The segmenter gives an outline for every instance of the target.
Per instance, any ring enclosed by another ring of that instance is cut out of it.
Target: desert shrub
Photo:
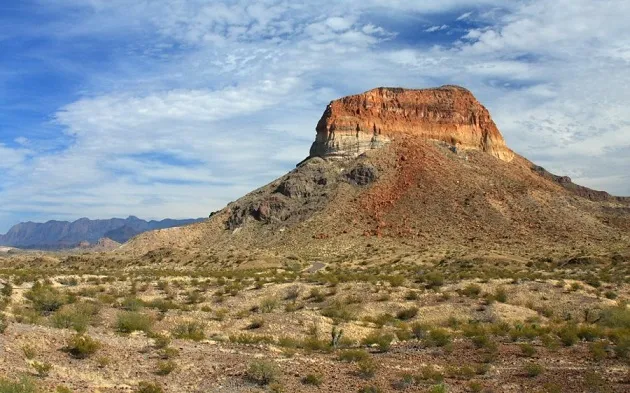
[[[364,350],[360,349],[347,349],[349,350],[344,350],[339,353],[338,359],[342,361],[349,362],[357,362],[369,358],[369,353]]]
[[[319,374],[308,373],[305,377],[302,378],[302,383],[307,385],[311,385],[319,387],[323,382],[323,376]]]
[[[536,377],[541,374],[544,370],[543,366],[539,364],[534,362],[529,362],[531,363],[527,363],[524,367],[525,374],[529,377]]]
[[[444,378],[443,374],[434,367],[430,365],[422,368],[416,378],[422,381],[429,381],[435,383],[442,382]]]
[[[372,385],[367,385],[369,386],[365,386],[359,389],[359,393],[381,393],[382,391],[378,386]]]
[[[0,313],[0,334],[1,334],[5,332],[9,325],[8,321],[4,313]]]
[[[396,317],[397,319],[402,320],[409,320],[414,318],[418,313],[418,308],[416,307],[412,307],[410,308],[404,309],[397,312]]]
[[[154,342],[153,346],[157,349],[159,349],[166,348],[171,342],[171,338],[166,334],[159,333],[157,334],[153,334],[152,333],[151,338],[153,338]]]
[[[24,355],[27,359],[33,359],[37,355],[37,351],[36,348],[28,344],[26,344],[21,347],[21,348]]]
[[[0,393],[36,393],[39,391],[37,387],[30,378],[23,377],[16,381],[0,377]]]
[[[506,303],[508,298],[507,293],[507,291],[502,287],[498,287],[495,292],[494,297],[496,300],[497,301],[502,303]]]
[[[350,306],[344,303],[337,300],[333,300],[333,301],[320,311],[322,315],[336,320],[347,321],[355,319],[355,313],[354,309]]]
[[[189,321],[178,325],[173,329],[172,333],[175,338],[186,339],[197,341],[202,341],[205,337],[205,327],[202,323],[193,321]]]
[[[138,386],[134,393],[162,393],[164,392],[161,386],[155,383],[145,381],[141,381]]]
[[[165,360],[174,358],[178,356],[179,355],[179,351],[175,348],[170,347],[166,347],[162,349],[161,349],[158,354],[161,359]]]
[[[136,331],[143,331],[148,333],[151,329],[153,324],[153,318],[149,315],[133,311],[123,311],[118,314],[116,322],[116,327],[119,332],[124,333],[130,333]]]
[[[428,288],[437,288],[441,287],[444,283],[444,277],[441,272],[434,271],[426,274],[425,278],[424,276],[424,281],[425,281]]]
[[[269,313],[271,312],[277,307],[278,301],[275,297],[269,297],[262,300],[260,306],[260,311],[264,313]]]
[[[427,325],[419,323],[415,323],[411,325],[411,331],[413,335],[416,339],[424,339],[429,329]]]
[[[606,327],[613,328],[630,329],[630,311],[625,304],[621,303],[619,306],[607,308],[602,310],[600,320],[597,322],[601,325]]]
[[[25,293],[25,297],[32,302],[34,309],[43,314],[48,314],[55,311],[68,302],[68,297],[57,290],[48,284],[41,284],[38,280],[30,290]]]
[[[101,356],[96,359],[97,366],[102,369],[108,367],[112,362],[110,358],[106,356]]]
[[[475,284],[469,284],[463,289],[462,289],[461,293],[467,297],[476,298],[481,294],[482,289],[479,285]]]
[[[490,346],[492,342],[490,338],[487,334],[483,333],[482,334],[476,335],[471,338],[472,341],[476,348],[484,348]]]
[[[604,294],[604,296],[608,299],[613,300],[617,298],[618,296],[616,292],[612,291],[606,291]]]
[[[377,365],[371,357],[369,357],[359,361],[357,364],[358,368],[358,372],[361,377],[366,378],[370,378],[374,376],[377,370]]]
[[[469,391],[475,393],[482,392],[483,390],[483,384],[478,381],[469,381],[468,386]]]
[[[570,324],[563,327],[557,333],[563,345],[568,347],[573,345],[577,343],[579,339],[577,333],[578,331],[575,325]]]
[[[287,300],[294,301],[298,299],[301,292],[300,286],[294,285],[288,288],[287,289],[284,299]]]
[[[6,282],[0,290],[0,294],[5,297],[9,298],[12,296],[13,292],[13,287],[11,283],[10,282]]]
[[[326,296],[320,289],[316,288],[312,288],[308,297],[308,299],[314,302],[319,303],[324,301],[326,297]]]
[[[428,392],[431,393],[447,393],[448,391],[448,387],[446,384],[442,383],[435,385],[430,388],[429,388]]]
[[[87,358],[96,352],[101,346],[101,345],[97,340],[93,339],[89,336],[81,334],[77,334],[68,339],[65,349],[66,353],[67,352],[72,356],[79,359]]]
[[[278,369],[274,363],[269,361],[263,360],[251,362],[246,373],[247,378],[253,382],[262,385],[267,385],[274,381],[278,378],[279,373]]]
[[[100,307],[98,304],[90,302],[83,302],[64,306],[63,306],[52,315],[50,321],[52,325],[57,328],[71,328],[80,333],[85,332],[93,319],[100,312]]]
[[[593,342],[589,344],[588,349],[589,347],[589,352],[591,356],[594,361],[600,361],[606,358],[607,356],[607,350],[608,346],[606,342],[602,341],[596,341],[598,342]]]
[[[521,351],[522,354],[527,357],[531,357],[535,355],[536,354],[536,350],[534,346],[530,344],[526,343],[520,345]]]
[[[447,331],[443,329],[438,328],[436,329],[432,329],[429,333],[426,338],[428,344],[432,346],[443,347],[451,342],[451,335]]]
[[[251,330],[253,330],[261,328],[264,324],[264,320],[260,318],[254,318],[246,327],[246,329]]]
[[[377,332],[373,332],[362,340],[362,345],[375,346],[379,352],[385,352],[389,350],[394,337],[392,334],[388,333]]]
[[[143,302],[145,307],[154,308],[164,314],[170,310],[179,308],[179,306],[175,303],[173,301],[160,298],[157,298],[147,302]]]
[[[38,376],[42,378],[47,377],[52,369],[52,364],[48,362],[43,363],[36,361],[35,361],[31,364]]]
[[[601,375],[596,372],[592,370],[588,370],[583,374],[583,378],[584,384],[588,392],[605,393],[612,392],[610,385]]]
[[[229,337],[230,342],[241,344],[249,345],[253,344],[272,343],[274,342],[273,338],[269,336],[257,335],[243,333],[239,334],[231,335]]]
[[[593,325],[580,325],[577,329],[577,336],[582,340],[591,342],[597,339],[605,336],[605,333],[601,327]]]
[[[186,302],[189,304],[197,304],[202,303],[205,299],[201,292],[194,290],[196,291],[191,291],[186,294]]]
[[[388,276],[386,279],[386,281],[388,281],[391,287],[398,287],[404,284],[405,278],[404,276],[400,275],[395,275],[393,276]]]
[[[418,292],[411,290],[405,294],[405,299],[409,301],[414,301],[419,299],[419,295]]]
[[[392,382],[392,387],[396,390],[405,390],[413,386],[415,382],[413,375],[405,373],[398,379]]]
[[[176,367],[176,363],[174,361],[170,360],[161,360],[163,361],[158,361],[155,373],[162,376],[167,375],[174,371]]]

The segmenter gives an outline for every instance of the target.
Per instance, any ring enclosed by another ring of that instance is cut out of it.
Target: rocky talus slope
[[[288,174],[230,204],[206,222],[182,228],[143,234],[121,248],[126,252],[141,254],[160,248],[176,248],[190,252],[227,252],[232,249],[262,250],[271,254],[290,252],[318,257],[352,253],[365,253],[376,246],[413,250],[424,249],[475,249],[508,251],[512,254],[564,250],[627,247],[630,231],[630,204],[623,198],[590,198],[598,193],[583,187],[571,187],[536,169],[535,164],[509,150],[487,110],[464,88],[447,86],[435,89],[415,90],[381,88],[331,102],[317,126],[316,138],[309,157]]]

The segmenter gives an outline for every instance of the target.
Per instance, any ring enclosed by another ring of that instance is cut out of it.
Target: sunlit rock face
[[[377,88],[358,95],[349,96],[331,102],[318,123],[316,139],[311,148],[310,156],[331,157],[353,157],[371,149],[379,148],[396,138],[409,137],[422,138],[442,141],[462,149],[474,149],[483,151],[504,161],[511,161],[515,154],[509,149],[486,108],[478,102],[471,92],[463,88],[455,86],[444,86],[440,88],[416,90],[397,88]]]

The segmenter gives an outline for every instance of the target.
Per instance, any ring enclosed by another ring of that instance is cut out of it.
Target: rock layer
[[[471,92],[463,88],[455,86],[443,86],[439,88],[416,90],[397,88],[377,88],[358,95],[349,96],[331,102],[317,125],[317,135],[310,152],[310,156],[331,157],[351,157],[356,156],[368,150],[378,148],[398,137],[416,137],[442,141],[462,149],[478,149],[509,163],[515,154],[509,149],[486,108],[478,102]]]

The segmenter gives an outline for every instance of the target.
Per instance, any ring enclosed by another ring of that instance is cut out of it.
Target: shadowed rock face
[[[382,146],[399,137],[413,137],[443,141],[461,149],[473,149],[480,150],[508,162],[513,159],[514,153],[509,149],[486,108],[478,102],[471,92],[463,88],[455,86],[445,86],[433,89],[414,90],[398,88],[377,88],[361,94],[347,97],[331,102],[317,125],[317,133],[316,140],[311,147],[310,156],[333,157],[352,157]]]

